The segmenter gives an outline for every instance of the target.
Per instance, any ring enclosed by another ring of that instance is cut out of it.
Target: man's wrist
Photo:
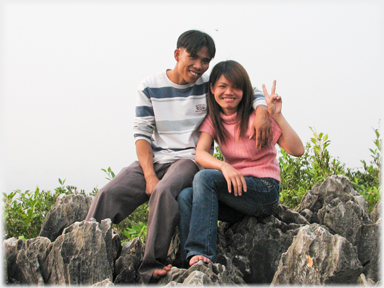
[[[149,172],[151,173],[146,173],[145,172],[144,177],[146,181],[154,177],[158,178],[157,177],[157,176],[155,172]]]
[[[257,106],[255,112],[256,110],[256,115],[260,116],[259,115],[266,117],[268,117],[268,110],[267,106],[262,105],[258,105],[260,106]]]

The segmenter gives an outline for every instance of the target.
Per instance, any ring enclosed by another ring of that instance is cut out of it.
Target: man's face
[[[190,83],[194,83],[208,70],[211,59],[210,57],[208,48],[204,45],[195,55],[189,54],[185,48],[180,48],[176,49],[175,53],[175,57],[177,61],[178,84],[183,85]]]

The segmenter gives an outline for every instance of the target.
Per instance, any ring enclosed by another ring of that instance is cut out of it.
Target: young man
[[[204,75],[215,55],[215,45],[213,39],[207,34],[193,29],[184,33],[179,37],[174,55],[176,62],[174,69],[165,71],[151,76],[143,80],[137,91],[136,114],[134,121],[134,134],[138,161],[123,169],[117,176],[101,189],[94,199],[89,210],[86,220],[94,218],[98,221],[109,218],[115,223],[119,223],[132,213],[136,208],[149,200],[149,215],[147,237],[143,261],[139,269],[140,276],[143,283],[148,283],[165,275],[170,269],[171,265],[165,266],[168,249],[179,217],[177,196],[184,188],[192,186],[193,177],[199,170],[198,165],[194,162],[196,147],[199,135],[197,128],[206,115],[206,96],[209,76]],[[256,142],[260,146],[269,139],[270,127],[265,99],[259,90],[255,97],[254,106],[261,104],[257,108]]]

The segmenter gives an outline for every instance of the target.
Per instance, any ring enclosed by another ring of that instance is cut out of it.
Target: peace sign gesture
[[[275,93],[276,87],[276,80],[274,80],[273,83],[271,91],[271,94],[268,93],[264,84],[262,85],[264,94],[268,107],[268,111],[271,115],[272,116],[279,114],[281,114],[282,108],[282,101],[281,97],[277,94]]]

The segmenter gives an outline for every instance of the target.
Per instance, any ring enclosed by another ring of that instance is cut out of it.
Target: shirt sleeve
[[[254,98],[253,105],[252,105],[255,110],[257,106],[262,105],[267,106],[263,92],[256,87],[254,87]]]
[[[209,115],[207,115],[200,126],[199,129],[200,132],[205,132],[212,136],[215,140],[216,139],[216,135],[214,130],[213,127],[212,121]]]
[[[137,89],[135,115],[133,126],[133,130],[135,142],[141,139],[145,140],[151,144],[152,135],[155,128],[155,120],[153,108],[149,93],[146,85],[144,80]]]

